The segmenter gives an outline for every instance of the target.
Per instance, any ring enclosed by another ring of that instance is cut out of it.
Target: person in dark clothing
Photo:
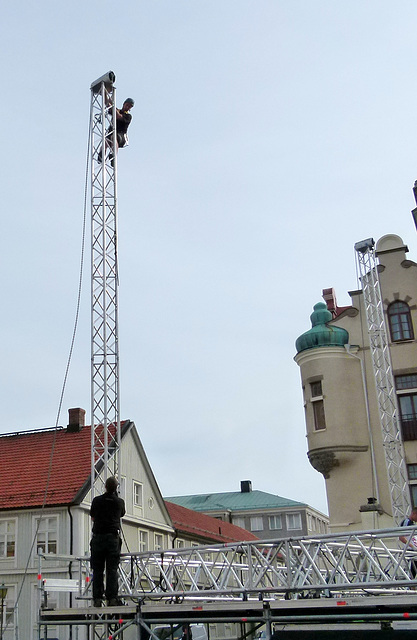
[[[92,536],[90,545],[91,551],[91,563],[93,574],[93,596],[94,606],[101,606],[105,594],[109,606],[116,606],[120,604],[118,596],[118,568],[120,560],[121,538],[120,539],[121,519],[125,514],[125,503],[117,494],[118,481],[113,477],[109,477],[105,484],[105,493],[94,498],[91,505],[90,514],[93,521]],[[106,584],[104,589],[104,570],[106,570]]]
[[[125,147],[128,141],[127,136],[127,130],[132,120],[132,116],[129,112],[134,105],[134,100],[131,98],[127,98],[123,104],[122,109],[116,109],[116,135],[118,147]]]
[[[121,109],[116,109],[116,141],[117,145],[116,154],[119,147],[124,148],[128,143],[127,131],[132,119],[132,115],[129,112],[134,105],[134,100],[131,98],[126,98]],[[109,131],[106,137],[106,148],[112,145],[112,131]],[[98,162],[102,163],[102,150],[100,150],[98,154]],[[114,155],[113,151],[111,151],[109,157],[113,167]]]
[[[410,551],[417,551],[417,536],[415,535],[410,536],[400,536],[400,540],[404,545],[405,543]],[[411,511],[410,516],[406,518],[401,522],[400,526],[403,527],[415,526],[417,523],[417,507],[413,507]],[[413,579],[415,579],[417,575],[417,560],[410,560],[410,571]]]

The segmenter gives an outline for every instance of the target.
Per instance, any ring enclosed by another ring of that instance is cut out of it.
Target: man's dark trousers
[[[118,534],[112,533],[94,534],[91,540],[91,563],[93,574],[93,600],[102,599],[104,594],[104,569],[106,569],[106,586],[105,591],[106,599],[109,600],[118,596],[118,568],[120,560],[120,538]]]

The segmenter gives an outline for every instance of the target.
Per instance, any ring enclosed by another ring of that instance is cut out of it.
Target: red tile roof
[[[90,427],[84,427],[79,433],[70,433],[62,428],[17,433],[0,436],[0,460],[1,478],[0,509],[11,509],[42,506],[44,502],[46,506],[70,504],[89,477],[91,470],[91,432]],[[45,493],[48,486],[46,497]]]
[[[18,509],[39,507],[44,504],[49,507],[71,504],[89,479],[91,471],[91,426],[86,426],[79,432],[69,432],[64,428],[30,431],[0,436],[0,461],[1,477],[0,510]],[[236,542],[258,539],[252,533],[231,524],[191,510],[169,502],[165,502],[174,526],[181,533],[188,534],[206,541]],[[131,423],[123,423],[126,428]]]
[[[248,531],[230,523],[220,520],[167,501],[165,503],[174,526],[179,533],[188,534],[194,537],[198,536],[209,541],[232,542],[249,541],[258,539],[255,535]]]

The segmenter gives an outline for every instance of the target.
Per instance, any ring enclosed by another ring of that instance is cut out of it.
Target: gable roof
[[[65,428],[53,428],[9,434],[0,436],[0,467],[2,471],[2,488],[0,494],[0,509],[11,509],[40,507],[44,504],[49,507],[80,502],[87,491],[91,472],[91,427],[85,425],[80,432],[70,432]],[[133,423],[127,421],[122,424],[122,435]]]
[[[235,542],[258,540],[256,536],[250,532],[242,528],[232,524],[192,510],[165,500],[167,508],[175,529],[181,534],[190,535],[194,537],[200,537],[208,541]]]
[[[277,508],[306,507],[306,504],[261,491],[256,490],[252,490],[248,492],[237,491],[233,492],[205,494],[182,496],[167,497],[166,500],[190,509],[204,512],[225,510],[234,511],[275,509]]]

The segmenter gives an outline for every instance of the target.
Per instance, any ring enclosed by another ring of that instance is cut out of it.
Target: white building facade
[[[38,638],[37,620],[40,601],[39,550],[48,558],[42,562],[42,578],[67,578],[71,573],[70,563],[54,560],[55,556],[70,555],[88,558],[91,534],[90,503],[90,427],[81,427],[79,432],[70,432],[66,429],[51,429],[0,436],[0,456],[5,474],[4,489],[0,499],[0,583],[4,597],[0,602],[1,628],[0,636],[5,640],[34,640]],[[120,479],[120,493],[126,504],[126,515],[123,520],[122,534],[123,544],[121,552],[157,549],[171,547],[175,532],[169,515],[137,433],[134,422],[123,422],[121,450],[123,474]],[[49,594],[48,607],[85,606],[85,601],[77,601],[73,593]],[[58,626],[48,628],[48,637],[67,640],[67,630]],[[50,472],[49,483],[43,483]]]
[[[328,289],[323,291],[326,302],[316,304],[311,318],[312,328],[297,339],[295,361],[300,367],[306,422],[309,463],[325,477],[331,531],[336,531],[394,527],[389,480],[387,472],[375,381],[362,290],[350,291],[351,306],[338,308],[333,290]],[[383,237],[376,243],[376,255],[379,262],[378,269],[393,372],[401,433],[403,442],[409,489],[412,503],[417,505],[417,304],[417,264],[406,257],[408,250],[399,236],[391,234]]]

